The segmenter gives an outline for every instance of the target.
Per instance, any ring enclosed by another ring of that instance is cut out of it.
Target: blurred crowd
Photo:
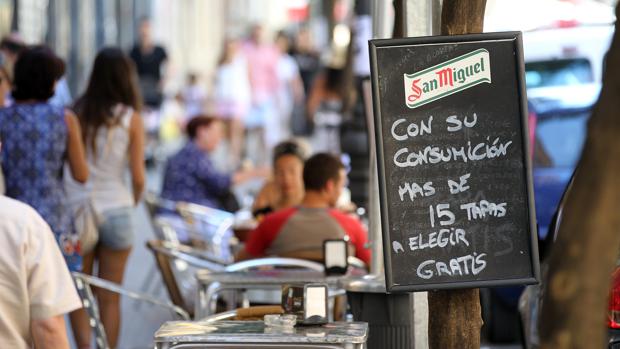
[[[130,53],[136,63],[145,104],[152,113],[149,124],[152,129],[164,138],[177,134],[178,129],[182,130],[190,119],[197,115],[208,115],[218,117],[224,124],[224,146],[229,156],[225,168],[236,169],[246,160],[255,165],[268,164],[274,146],[284,140],[294,137],[302,137],[310,143],[314,151],[324,151],[340,154],[340,147],[338,129],[346,113],[344,80],[345,68],[342,61],[330,55],[322,57],[313,45],[311,33],[307,28],[301,27],[293,34],[283,31],[278,32],[271,38],[260,24],[249,27],[247,37],[228,37],[224,39],[214,72],[209,76],[200,72],[190,72],[183,87],[178,91],[168,92],[170,98],[166,99],[163,92],[167,57],[165,49],[152,43],[150,22],[142,21],[140,28],[140,40]],[[175,103],[182,108],[175,112],[165,107]]]
[[[356,217],[346,194],[347,174],[341,158],[340,127],[348,109],[345,66],[321,59],[313,47],[309,32],[301,27],[293,41],[287,32],[278,32],[274,40],[268,40],[261,25],[252,25],[247,38],[225,38],[212,83],[207,85],[198,73],[190,73],[185,86],[171,99],[183,107],[172,124],[166,126],[164,116],[167,51],[152,40],[150,22],[146,18],[139,25],[139,40],[129,52],[113,47],[102,48],[95,58],[85,89],[72,99],[65,76],[66,63],[45,45],[26,45],[17,34],[9,35],[0,41],[0,159],[6,196],[31,206],[34,210],[0,199],[0,216],[10,210],[15,211],[0,223],[0,240],[10,235],[27,236],[31,231],[20,226],[35,220],[43,226],[37,234],[53,234],[59,249],[49,245],[50,238],[29,240],[7,243],[0,248],[23,251],[23,268],[12,272],[28,280],[35,271],[52,298],[65,293],[70,301],[47,304],[39,317],[52,321],[51,330],[56,335],[64,329],[62,314],[69,312],[77,347],[90,348],[91,330],[87,314],[76,301],[68,271],[79,271],[121,284],[135,235],[135,208],[141,200],[146,180],[145,156],[153,143],[156,147],[167,126],[186,131],[183,145],[166,159],[160,197],[233,212],[241,208],[232,190],[236,185],[255,179],[264,180],[263,187],[253,201],[252,212],[259,223],[235,258],[239,260],[275,255],[321,260],[324,240],[347,239],[357,257],[367,264],[370,259],[365,228]],[[119,295],[103,290],[96,291],[102,320],[111,346],[116,346],[121,322]],[[38,334],[31,337],[26,329],[34,324],[26,315],[17,331],[0,336],[12,339],[16,347],[38,341]],[[10,286],[0,286],[3,294],[36,292],[28,285],[17,282]],[[51,337],[48,347],[63,348],[67,338]],[[224,147],[224,165],[216,166],[213,152]],[[46,263],[43,275],[31,264]],[[0,271],[13,268],[0,260]],[[3,311],[5,296],[0,297],[0,319]],[[163,211],[159,214],[174,220],[174,214]],[[43,255],[40,249],[58,251]]]

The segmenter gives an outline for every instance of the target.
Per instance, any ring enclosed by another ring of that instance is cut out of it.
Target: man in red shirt
[[[241,260],[262,257],[267,255],[292,256],[322,256],[323,241],[330,239],[346,239],[355,249],[355,255],[366,263],[370,263],[370,251],[364,247],[367,241],[367,231],[358,220],[334,208],[346,181],[346,174],[343,164],[334,156],[327,154],[317,154],[307,160],[304,166],[303,177],[305,189],[305,194],[300,206],[281,210],[266,216],[257,228],[250,235],[245,245],[245,249],[240,251],[236,259]]]

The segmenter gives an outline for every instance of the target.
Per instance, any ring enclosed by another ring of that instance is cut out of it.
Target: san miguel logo
[[[404,74],[404,81],[406,101],[406,105],[410,108],[415,108],[482,83],[491,83],[491,78],[489,52],[484,49],[479,49],[413,74]]]

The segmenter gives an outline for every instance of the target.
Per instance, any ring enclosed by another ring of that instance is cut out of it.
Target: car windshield
[[[526,76],[526,82],[527,88],[532,88],[576,85],[595,82],[590,62],[583,57],[578,59],[563,59],[548,61],[531,62],[525,64]]]
[[[574,168],[579,160],[586,136],[587,128],[587,121],[590,114],[588,110],[576,113],[551,115],[538,119],[536,129],[536,141],[534,155],[534,165],[537,167],[561,167]]]

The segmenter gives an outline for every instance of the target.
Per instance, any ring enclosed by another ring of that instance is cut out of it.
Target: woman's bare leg
[[[112,292],[97,288],[96,293],[98,301],[101,318],[111,348],[115,348],[117,345],[121,324],[120,309],[120,295]],[[100,246],[97,251],[98,263],[98,274],[100,278],[122,285],[126,265],[131,249],[114,250],[104,246]]]

